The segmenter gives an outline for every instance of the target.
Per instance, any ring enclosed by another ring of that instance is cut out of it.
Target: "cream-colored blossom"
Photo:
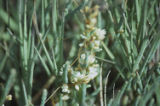
[[[100,45],[100,41],[99,40],[95,40],[94,42],[95,46],[99,47]]]
[[[11,99],[12,101],[12,95],[10,94],[6,96],[6,100],[10,101]]]
[[[103,29],[97,28],[99,29],[96,29],[95,33],[96,35],[99,40],[103,40],[105,37],[106,31]]]
[[[95,62],[95,56],[91,54],[91,55],[88,56],[88,63],[91,64]]]
[[[94,43],[93,46],[93,47],[95,50],[99,50],[100,48],[100,41],[98,40],[96,40],[92,43]]]
[[[81,55],[81,59],[83,59],[83,61],[86,57],[86,54],[84,53],[82,54]]]
[[[80,43],[79,45],[80,47],[84,46],[84,43]]]
[[[75,88],[78,92],[79,90],[79,85],[75,85]]]
[[[79,71],[75,71],[73,74],[72,72],[71,81],[73,83],[83,80],[85,78],[85,74],[81,74]]]
[[[62,92],[66,93],[70,93],[70,92],[69,88],[67,84],[63,84],[62,88]]]
[[[62,76],[63,75],[63,71],[62,68],[59,72],[59,75]]]
[[[89,71],[88,76],[87,74],[88,79],[94,79],[98,74],[99,69],[99,65],[98,64],[94,64],[94,65],[89,67]]]
[[[94,27],[97,22],[96,18],[91,18],[90,21],[90,25],[92,25]]]
[[[96,40],[96,36],[93,36],[93,40]]]
[[[63,99],[64,101],[69,99],[70,98],[69,95],[63,95],[62,97],[62,101]]]

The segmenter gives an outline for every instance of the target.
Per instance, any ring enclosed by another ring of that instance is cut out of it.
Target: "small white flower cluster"
[[[70,93],[70,92],[69,88],[67,84],[63,84],[62,88],[62,92],[66,93]]]
[[[91,44],[93,48],[94,50],[95,48],[95,51],[98,51],[96,52],[101,51],[100,45],[101,47],[101,40],[102,42],[105,37],[106,31],[103,29],[97,28],[96,27],[95,32],[93,35],[93,39]]]
[[[12,95],[10,94],[6,96],[6,100],[11,101],[12,99]]]
[[[95,34],[96,32],[96,35],[99,40],[103,40],[105,37],[106,31],[103,29],[98,29],[100,28],[96,29]]]
[[[89,67],[89,74],[86,76],[90,79],[88,80],[93,79],[98,75],[98,70],[100,69],[99,64],[93,64],[93,65]]]
[[[106,32],[104,29],[101,29],[96,27],[98,11],[99,11],[98,6],[95,6],[94,8],[90,10],[88,7],[86,8],[85,12],[91,12],[95,11],[93,14],[89,15],[87,19],[86,20],[86,31],[84,32],[85,33],[80,35],[83,40],[83,42],[79,44],[80,47],[78,55],[78,65],[74,68],[71,66],[69,66],[68,71],[68,75],[69,83],[74,86],[75,89],[78,90],[79,90],[79,85],[83,83],[88,83],[92,80],[98,76],[100,68],[100,66],[97,62],[95,55],[95,53],[100,51],[101,49],[101,42],[104,40]],[[71,93],[67,84],[64,84],[62,87],[62,92],[65,93]],[[64,100],[66,100],[70,98],[66,95],[64,95]]]
[[[71,92],[68,85],[67,84],[63,84],[61,88],[62,88],[63,96],[62,95],[62,100],[68,100],[69,99],[69,95],[67,95]]]
[[[81,84],[82,83],[87,83],[91,80],[93,79],[98,75],[99,71],[99,63],[98,65],[94,55],[89,55],[87,59],[87,56],[86,58],[82,57],[85,55],[83,54],[82,54],[80,59],[78,60],[82,62],[78,62],[80,63],[79,66],[76,71],[72,71],[70,72],[71,74],[71,78],[70,76],[71,83]],[[83,61],[84,60],[86,61]]]

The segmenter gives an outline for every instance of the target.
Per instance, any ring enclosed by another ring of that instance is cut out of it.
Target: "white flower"
[[[99,40],[95,40],[95,42],[94,40],[95,46],[100,46],[100,41]]]
[[[93,36],[93,40],[97,39],[96,38],[96,36]]]
[[[91,64],[95,62],[95,56],[93,55],[89,55],[88,58],[88,63]]]
[[[100,48],[99,49],[100,45],[100,41],[99,40],[95,40],[93,46],[94,44],[93,48],[96,50],[99,50]]]
[[[103,29],[98,29],[100,28],[96,29],[95,33],[99,40],[103,40],[105,37],[106,31]]]
[[[72,73],[71,82],[74,83],[80,81],[85,78],[85,75],[80,73],[79,71],[74,71],[76,72]]]
[[[79,90],[79,86],[77,85],[75,85],[75,88],[78,92]]]
[[[78,71],[79,72],[76,72],[75,76],[79,79],[81,79],[85,76],[82,74]]]
[[[97,64],[94,65],[89,67],[89,74],[87,75],[88,79],[93,79],[98,75],[99,65]]]
[[[97,21],[97,19],[95,18],[91,18],[90,22],[91,22],[92,25],[95,25]]]
[[[84,60],[86,56],[84,53],[82,54],[81,55],[81,59],[83,59]]]
[[[81,47],[85,45],[82,43],[79,44],[80,48]]]
[[[69,64],[68,68],[68,72],[73,72],[73,69]]]
[[[59,72],[59,75],[62,76],[63,75],[63,71],[62,68]]]
[[[10,94],[6,96],[6,100],[11,101],[12,99],[12,95]]]
[[[63,84],[62,88],[62,92],[66,93],[70,93],[70,92],[69,88],[67,84]]]
[[[63,95],[62,98],[62,100],[68,100],[70,97],[67,95]]]

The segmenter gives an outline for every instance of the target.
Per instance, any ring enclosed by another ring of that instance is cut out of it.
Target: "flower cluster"
[[[60,88],[62,88],[62,92],[64,93],[62,99],[64,100],[68,100],[69,99],[69,95],[68,95],[70,92],[69,86],[66,84],[62,84],[64,85]]]
[[[72,66],[69,66],[68,71],[68,79],[70,84],[74,85],[75,89],[78,90],[79,90],[79,85],[83,83],[88,83],[95,78],[98,74],[100,69],[100,65],[97,62],[95,55],[95,53],[101,51],[101,41],[104,40],[106,32],[104,29],[97,28],[96,26],[97,22],[97,18],[99,10],[99,8],[98,6],[94,6],[96,7],[90,9],[89,7],[86,7],[82,12],[89,16],[85,16],[86,20],[85,18],[86,29],[83,34],[80,35],[83,40],[83,42],[79,44],[80,48],[79,47],[77,66],[73,68]],[[62,87],[62,92],[70,94],[69,86],[66,84],[65,83]],[[66,97],[64,100],[68,99],[68,95],[67,97],[65,93],[64,97]]]

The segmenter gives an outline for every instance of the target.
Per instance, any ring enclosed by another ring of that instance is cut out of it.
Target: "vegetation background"
[[[0,0],[0,106],[4,104],[6,106],[33,106],[31,105],[40,106],[49,106],[53,105],[62,106],[85,106],[94,106],[92,105],[101,106],[120,106],[118,105],[127,106],[143,106],[147,105],[152,106],[160,106],[160,0]],[[102,64],[102,73],[99,74],[98,77],[90,82],[91,87],[86,88],[81,86],[79,91],[73,90],[74,93],[67,102],[62,99],[61,90],[59,88],[63,83],[63,78],[57,75],[60,71],[63,65],[67,61],[73,62],[76,58],[78,53],[78,45],[81,41],[80,34],[82,34],[85,29],[85,24],[83,14],[80,10],[85,8],[86,6],[91,7],[99,5],[100,9],[97,27],[105,29],[107,33],[102,48],[104,49],[96,55],[99,64]],[[45,101],[49,98],[47,102]]]

